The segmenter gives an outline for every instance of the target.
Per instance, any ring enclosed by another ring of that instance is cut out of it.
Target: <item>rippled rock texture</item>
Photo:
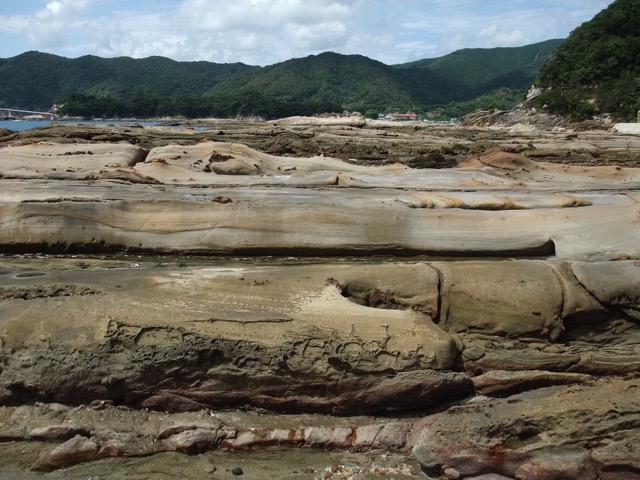
[[[292,460],[270,475],[291,478],[527,478],[639,478],[640,370],[640,172],[636,165],[640,140],[604,132],[576,133],[328,123],[317,125],[296,119],[268,124],[208,125],[209,130],[171,130],[166,128],[54,126],[18,134],[3,134],[0,162],[0,456],[13,479],[47,475],[98,475],[107,461],[125,479],[135,468],[166,472],[166,478],[183,478],[175,452],[192,456],[196,468],[189,478],[209,478],[219,463],[242,458],[246,467],[229,466],[226,473],[261,479],[254,462],[271,451],[287,449]],[[334,464],[322,466],[291,453],[335,449]]]

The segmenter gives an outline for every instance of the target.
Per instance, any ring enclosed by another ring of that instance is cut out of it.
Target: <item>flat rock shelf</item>
[[[640,479],[640,139],[613,132],[581,132],[391,124],[343,118],[326,120],[297,118],[268,123],[204,121],[198,130],[134,126],[56,125],[0,136],[0,474],[13,478],[256,478],[595,479]]]

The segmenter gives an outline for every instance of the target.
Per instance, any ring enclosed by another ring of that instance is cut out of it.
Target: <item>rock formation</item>
[[[537,132],[529,138],[496,132],[496,141],[481,145],[479,130],[456,129],[451,138],[436,138],[428,129],[374,125],[301,125],[294,118],[267,134],[265,123],[186,132],[130,127],[51,127],[45,143],[42,130],[5,135],[0,153],[0,457],[7,466],[1,473],[18,478],[27,470],[94,476],[105,461],[161,462],[170,472],[181,460],[163,460],[175,452],[223,462],[250,450],[243,473],[250,479],[254,460],[274,449],[331,449],[343,452],[334,465],[296,463],[301,478],[359,475],[435,478],[639,478],[640,407],[637,376],[640,366],[640,177],[635,140],[601,132],[590,133],[590,162],[565,156],[586,141],[563,132]],[[466,146],[454,169],[415,168],[406,153],[421,141],[424,150],[441,151],[467,135]],[[397,161],[348,161],[319,150],[335,148],[338,139],[363,144]],[[285,129],[298,137],[299,156],[281,156],[260,144]],[[205,463],[192,478],[205,478],[217,468]],[[382,451],[398,460],[392,466],[380,456]],[[245,142],[220,141],[227,134]],[[305,142],[319,149],[309,156]]]

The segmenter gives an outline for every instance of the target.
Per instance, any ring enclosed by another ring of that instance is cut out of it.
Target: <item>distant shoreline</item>
[[[4,128],[13,131],[23,131],[52,124],[88,124],[111,125],[116,125],[137,124],[145,126],[154,126],[161,124],[157,121],[137,120],[97,120],[69,119],[65,118],[52,120],[45,119],[35,120],[23,120],[19,119],[7,120],[0,120],[0,128]]]

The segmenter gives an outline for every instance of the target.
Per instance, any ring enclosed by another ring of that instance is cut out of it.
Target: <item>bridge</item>
[[[49,112],[32,111],[26,110],[15,109],[7,108],[0,108],[0,112],[6,112],[10,115],[13,113],[17,113],[23,115],[40,115],[45,116],[51,119],[56,119],[60,118],[59,115]]]

